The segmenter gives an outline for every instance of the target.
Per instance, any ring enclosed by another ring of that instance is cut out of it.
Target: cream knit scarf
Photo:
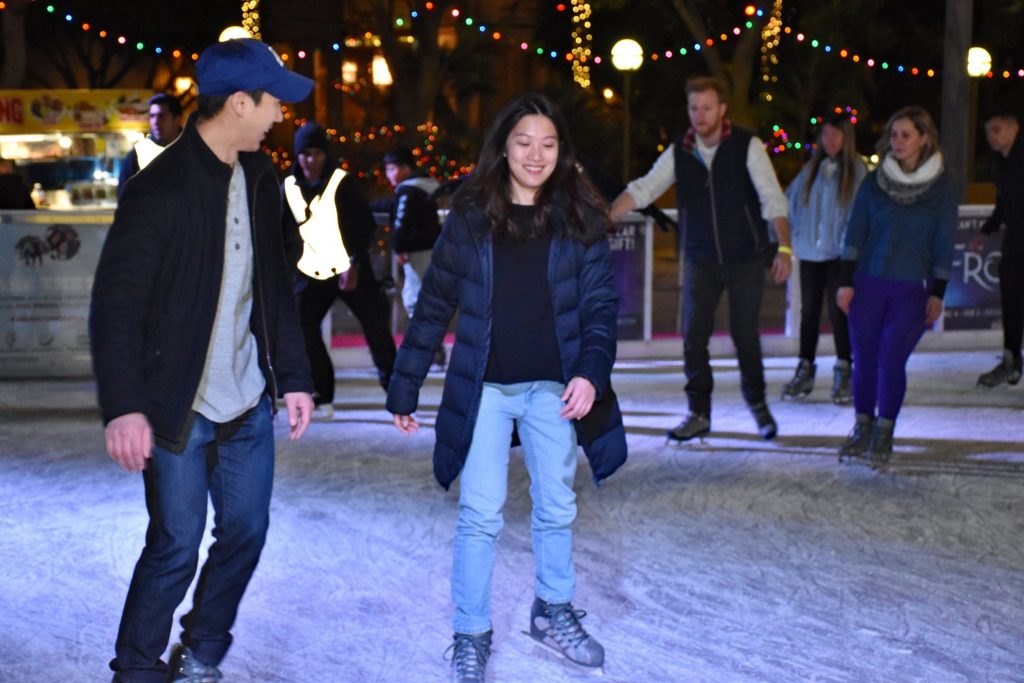
[[[911,204],[917,201],[934,183],[943,171],[943,160],[941,152],[936,151],[931,157],[916,169],[909,173],[904,172],[897,161],[891,154],[887,154],[879,168],[878,179],[879,186],[895,201],[902,204]]]

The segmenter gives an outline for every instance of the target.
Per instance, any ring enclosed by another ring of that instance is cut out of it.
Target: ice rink
[[[775,442],[760,441],[738,391],[738,369],[728,357],[716,360],[712,435],[702,444],[667,446],[664,434],[684,413],[682,362],[677,358],[620,360],[613,378],[624,409],[630,448],[628,464],[596,490],[582,456],[576,482],[579,510],[575,539],[578,582],[575,604],[589,613],[583,623],[608,651],[605,675],[600,679],[557,658],[523,635],[533,594],[528,483],[521,456],[513,456],[506,518],[494,578],[495,651],[489,667],[492,681],[517,683],[598,680],[628,683],[699,681],[1024,681],[1024,387],[975,390],[975,377],[995,364],[994,352],[920,352],[911,359],[908,400],[896,428],[896,453],[887,471],[838,464],[834,451],[853,423],[852,409],[827,402],[832,358],[820,358],[818,387],[807,401],[781,403],[777,395],[796,363],[792,356],[766,359],[770,402],[781,429]],[[442,681],[449,670],[441,655],[450,642],[449,576],[458,491],[438,488],[431,473],[432,429],[403,439],[383,409],[383,395],[368,365],[339,369],[335,419],[314,425],[306,438],[292,444],[278,424],[278,460],[270,537],[234,629],[235,643],[221,667],[226,681],[316,683]],[[146,525],[141,476],[120,472],[106,455],[90,380],[3,381],[0,419],[0,681],[31,683],[106,681],[120,610]],[[432,372],[422,398],[421,420],[431,425],[443,375]]]

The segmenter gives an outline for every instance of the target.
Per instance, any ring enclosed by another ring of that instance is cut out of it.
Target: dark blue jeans
[[[759,258],[748,262],[724,264],[686,263],[684,277],[684,368],[687,379],[686,390],[690,411],[710,415],[713,383],[709,352],[709,340],[714,328],[715,312],[723,292],[728,292],[730,332],[736,350],[741,376],[741,391],[748,406],[765,402],[765,383],[759,330],[760,312],[764,289],[765,267],[763,259]]]
[[[274,466],[274,449],[269,396],[264,395],[256,407],[231,423],[217,424],[197,414],[186,447],[180,455],[157,447],[143,474],[146,503],[150,519],[144,548],[135,569],[124,608],[111,666],[117,682],[165,682],[168,668],[161,657],[168,644],[174,612],[184,598],[197,569],[199,550],[206,523],[208,497],[214,508],[213,542],[195,590],[192,609],[182,619],[182,641],[201,663],[217,665],[231,644],[231,631],[241,599],[259,559],[267,533]]]

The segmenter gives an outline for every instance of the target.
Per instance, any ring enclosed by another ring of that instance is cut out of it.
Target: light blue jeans
[[[571,527],[576,515],[575,494],[572,487],[577,463],[577,442],[573,423],[559,416],[564,385],[552,380],[505,385],[484,383],[471,444],[460,478],[460,512],[455,536],[452,578],[452,595],[455,608],[453,627],[457,633],[478,634],[491,630],[490,608],[491,584],[496,540],[503,525],[503,507],[506,500],[510,443],[513,425],[517,426],[525,455],[525,463],[531,480],[532,520],[531,524],[536,576],[535,596],[553,604],[572,601],[575,586]]]

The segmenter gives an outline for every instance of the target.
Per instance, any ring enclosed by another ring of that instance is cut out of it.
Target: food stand
[[[0,156],[14,161],[16,170],[33,190],[33,197],[41,211],[0,211],[0,378],[88,376],[91,371],[88,344],[87,314],[94,270],[116,205],[116,186],[121,160],[132,145],[148,132],[148,92],[135,90],[0,90]]]

